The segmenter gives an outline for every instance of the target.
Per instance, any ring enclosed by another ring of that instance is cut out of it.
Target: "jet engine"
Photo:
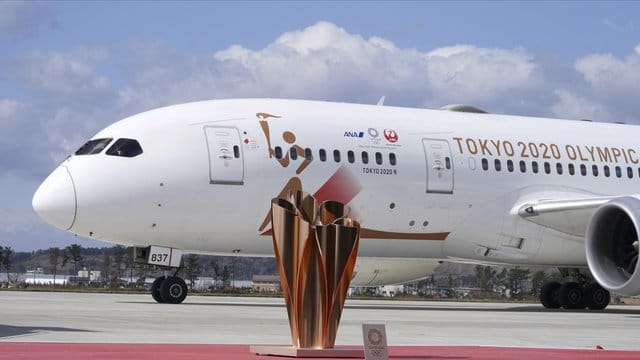
[[[638,271],[639,252],[640,216],[640,199],[633,197],[622,197],[610,201],[599,207],[593,214],[589,222],[585,237],[586,255],[589,268],[596,281],[604,288],[610,291],[624,295],[631,296],[640,294],[640,271]]]

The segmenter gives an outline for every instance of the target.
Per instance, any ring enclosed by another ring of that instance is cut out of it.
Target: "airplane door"
[[[453,163],[449,144],[446,140],[438,139],[422,139],[426,161],[426,193],[432,193],[453,194]]]
[[[244,167],[240,135],[237,128],[229,127],[206,126],[204,129],[208,148],[210,184],[242,185],[244,181]]]

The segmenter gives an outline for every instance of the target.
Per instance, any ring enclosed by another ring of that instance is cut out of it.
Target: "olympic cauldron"
[[[307,193],[300,191],[290,192],[282,198],[273,198],[271,206],[272,239],[291,331],[293,347],[303,349],[328,349],[333,348],[350,281],[354,270],[359,242],[360,224],[345,215],[345,204],[333,201],[326,201],[317,206],[315,199]]]

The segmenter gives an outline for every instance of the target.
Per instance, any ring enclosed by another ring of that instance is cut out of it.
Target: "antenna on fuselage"
[[[386,96],[382,96],[379,100],[376,105],[378,106],[382,106],[384,105],[385,97]]]
[[[477,113],[483,114],[487,114],[488,112],[477,107],[471,105],[461,104],[453,104],[451,105],[447,105],[440,108],[442,110],[452,111],[456,112]]]

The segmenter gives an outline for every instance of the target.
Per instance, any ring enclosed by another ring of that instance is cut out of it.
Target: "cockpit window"
[[[112,138],[102,138],[100,139],[96,139],[90,140],[80,147],[75,153],[75,155],[88,155],[97,154],[101,152],[112,140]]]
[[[106,151],[106,155],[125,157],[134,157],[138,155],[142,154],[143,151],[138,141],[133,139],[120,138]]]

